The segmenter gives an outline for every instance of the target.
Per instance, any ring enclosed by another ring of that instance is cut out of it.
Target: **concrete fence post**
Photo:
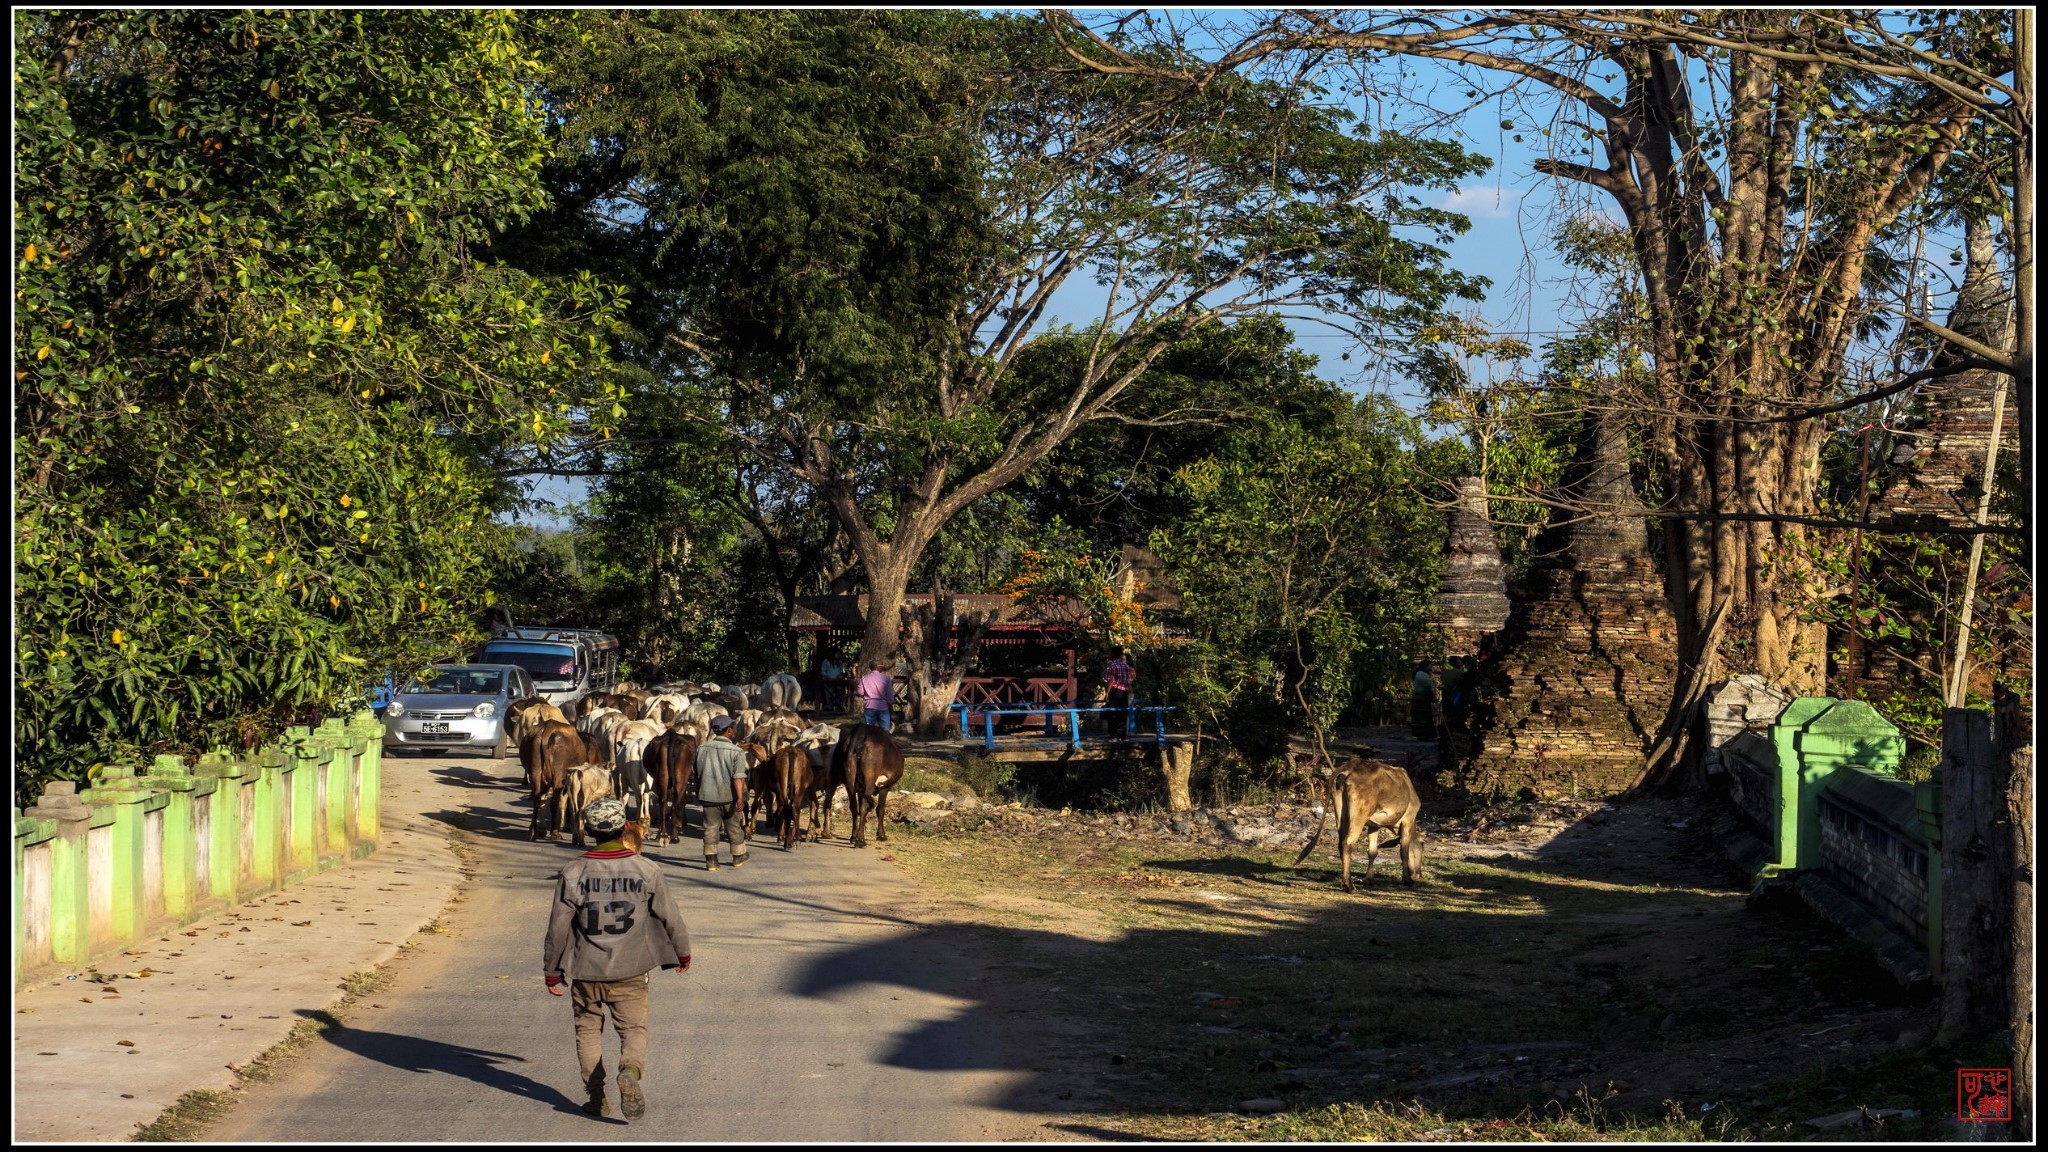
[[[180,923],[187,922],[197,908],[200,886],[205,880],[197,874],[198,851],[195,803],[197,783],[181,756],[158,755],[140,784],[167,797],[163,820],[162,890],[165,916]]]
[[[320,867],[324,869],[350,859],[349,825],[351,802],[350,791],[354,768],[356,742],[350,735],[343,721],[329,718],[320,725],[319,739],[330,754],[323,775],[321,794],[320,826],[321,832]]]
[[[243,858],[241,830],[244,818],[243,807],[250,799],[242,783],[243,765],[235,761],[222,749],[202,755],[195,770],[202,779],[211,777],[214,787],[210,804],[207,891],[211,898],[230,905],[239,901],[242,877],[247,863]]]
[[[79,797],[73,782],[51,782],[44,785],[43,794],[36,805],[23,813],[27,818],[54,821],[56,834],[49,842],[51,857],[50,874],[51,958],[63,964],[83,964],[90,959],[90,894],[87,873],[87,838],[91,809]]]
[[[2001,983],[2011,958],[2003,953],[2002,914],[1992,858],[1994,826],[2003,809],[2003,793],[1993,786],[1994,756],[1988,713],[1974,710],[1946,709],[1943,720],[1942,783],[1945,909],[1943,951],[1947,962],[1941,987],[1936,1044],[1951,1044],[1971,1035],[2004,1027],[2005,989]]]
[[[356,713],[351,722],[351,728],[363,743],[358,759],[358,775],[354,796],[354,838],[373,849],[380,839],[381,762],[383,725],[370,711]]]
[[[281,815],[287,826],[285,865],[281,871],[279,886],[297,882],[317,870],[317,823],[316,800],[319,778],[330,756],[313,745],[308,728],[295,726],[287,729],[284,765],[281,776],[286,777],[284,791],[288,798],[289,810]]]
[[[90,805],[107,807],[112,810],[111,895],[111,917],[108,928],[113,941],[132,943],[141,940],[145,932],[146,886],[149,882],[144,870],[144,804],[152,798],[151,792],[138,781],[131,767],[111,766],[104,769],[96,785],[80,795]]]
[[[285,867],[284,847],[287,817],[284,805],[285,774],[288,758],[280,748],[263,748],[257,754],[257,760],[251,766],[255,775],[250,783],[253,812],[253,834],[250,858],[247,863],[248,889],[251,893],[275,890],[282,886]]]

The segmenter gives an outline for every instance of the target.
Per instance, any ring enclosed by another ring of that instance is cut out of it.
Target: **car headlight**
[[[387,716],[402,717],[405,713],[405,706],[397,700],[393,700],[388,706],[386,712]]]
[[[486,701],[476,706],[473,713],[478,719],[488,719],[496,713],[496,705],[492,702]]]

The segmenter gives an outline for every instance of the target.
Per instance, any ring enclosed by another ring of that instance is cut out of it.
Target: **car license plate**
[[[449,732],[450,727],[448,722],[422,722],[420,730],[424,734],[444,734]]]

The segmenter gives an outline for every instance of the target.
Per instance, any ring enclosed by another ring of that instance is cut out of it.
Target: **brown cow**
[[[772,754],[769,748],[756,741],[748,741],[738,744],[750,761],[747,774],[746,827],[750,830],[754,827],[758,816],[764,809],[771,825],[775,825],[777,819],[776,798]]]
[[[1362,833],[1367,841],[1366,885],[1370,886],[1382,832],[1392,833],[1399,841],[1404,884],[1414,885],[1421,872],[1421,847],[1418,820],[1420,801],[1406,770],[1355,755],[1335,771],[1329,780],[1330,809],[1337,811],[1342,886],[1346,892],[1354,891],[1350,871],[1355,844]],[[1319,821],[1318,829],[1295,863],[1300,864],[1318,844],[1323,826]]]
[[[544,719],[567,723],[567,718],[560,710],[543,698],[536,696],[512,701],[508,706],[507,731],[515,745],[522,743],[525,737]]]
[[[824,789],[826,777],[814,769],[811,759],[802,748],[790,744],[774,753],[768,765],[769,787],[773,796],[771,821],[785,850],[791,850],[800,837],[800,820],[803,807],[818,792]]]
[[[903,754],[887,731],[878,726],[863,723],[852,727],[838,743],[834,754],[831,780],[824,800],[829,811],[833,788],[843,787],[847,790],[852,828],[849,839],[854,848],[866,847],[865,824],[870,809],[875,813],[877,841],[887,842],[885,820],[887,790],[901,779],[904,766]]]
[[[674,843],[680,838],[684,805],[688,797],[689,779],[693,769],[699,742],[697,736],[670,730],[650,741],[643,753],[643,761],[653,783],[655,816],[650,825],[662,843]]]
[[[551,840],[564,824],[562,809],[567,773],[584,761],[584,751],[580,735],[566,723],[545,720],[532,727],[520,744],[520,752],[533,805],[533,812],[530,834],[533,839],[542,839],[542,811],[552,800],[554,809],[553,826],[545,837]]]

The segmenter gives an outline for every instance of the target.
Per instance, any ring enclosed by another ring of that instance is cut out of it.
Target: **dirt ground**
[[[1068,1058],[1088,1069],[1095,1099],[1072,1102],[1093,1119],[1074,1135],[1208,1139],[1951,1139],[1954,1069],[1972,1054],[1929,1052],[1933,1005],[1901,991],[1861,946],[1799,908],[1752,907],[1715,851],[1702,813],[1684,799],[1477,806],[1428,790],[1424,878],[1412,888],[1398,883],[1398,859],[1385,853],[1376,884],[1348,896],[1337,887],[1333,835],[1298,869],[1293,850],[1151,838],[1073,816],[981,810],[953,819],[892,826],[889,849],[936,898],[912,915],[975,935],[1048,991],[1040,1012],[1077,1023]]]

